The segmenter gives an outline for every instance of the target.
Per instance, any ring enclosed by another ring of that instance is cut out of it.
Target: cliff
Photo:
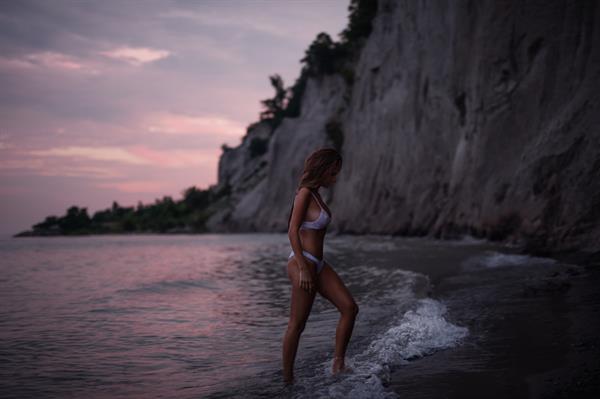
[[[372,29],[352,67],[353,79],[349,80],[337,73],[308,78],[301,102],[301,112],[297,118],[287,118],[272,132],[262,123],[255,124],[239,147],[224,152],[219,163],[219,187],[229,184],[233,188],[226,207],[209,218],[208,225],[212,231],[286,231],[288,214],[305,156],[320,146],[338,146],[345,162],[335,187],[321,190],[334,215],[329,230],[336,233],[426,235],[448,239],[464,233],[518,244],[537,254],[573,250],[593,252],[600,251],[600,112],[599,105],[600,45],[600,6],[595,2],[542,1],[536,2],[467,1],[404,1],[380,0]],[[251,157],[250,144],[255,136],[268,140],[265,153]],[[331,123],[343,141],[331,136]]]

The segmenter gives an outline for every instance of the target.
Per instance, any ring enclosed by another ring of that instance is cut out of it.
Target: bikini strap
[[[308,188],[311,194],[317,203],[320,208],[323,209],[324,209],[320,202],[316,196],[314,192],[311,188]],[[297,195],[301,187],[297,189],[295,194]]]
[[[312,190],[310,190],[313,196],[319,207],[323,212],[327,213],[324,208],[320,201]]]

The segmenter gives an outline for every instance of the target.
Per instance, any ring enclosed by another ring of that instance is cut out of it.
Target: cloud
[[[108,51],[102,51],[100,54],[108,57],[126,62],[135,66],[139,66],[148,63],[163,59],[169,56],[171,52],[164,50],[157,50],[149,48],[139,47],[128,47],[124,46]]]
[[[157,150],[141,146],[130,147],[130,152],[134,155],[143,159],[155,166],[170,168],[183,168],[204,165],[212,165],[218,158],[219,150],[210,148],[208,149],[201,149],[181,150],[177,149],[171,150]]]
[[[167,187],[172,190],[178,185],[183,184],[181,170],[208,180],[207,174],[214,174],[220,151],[215,149],[154,149],[141,145],[126,148],[114,147],[80,147],[74,146],[16,152],[0,159],[0,177],[24,175],[51,177],[79,177],[105,181],[97,187],[115,188],[122,192],[133,193],[159,192]],[[150,184],[138,177],[149,175],[154,177],[161,176],[162,183]],[[123,180],[131,177],[133,184]],[[138,183],[142,180],[147,183]]]
[[[202,116],[196,116],[165,112],[148,115],[142,120],[142,124],[148,132],[170,134],[199,135],[207,134],[223,136],[240,137],[244,135],[246,129],[244,124],[235,120],[225,117],[216,115]]]
[[[14,69],[22,71],[37,69],[47,69],[67,71],[72,71],[96,74],[100,73],[99,69],[94,65],[83,60],[63,53],[51,51],[42,51],[22,55],[14,57],[8,57],[0,56],[0,69]]]
[[[44,159],[25,159],[21,158],[17,159],[4,159],[0,159],[0,171],[4,171],[17,170],[21,169],[24,170],[42,170],[45,166]]]
[[[42,158],[20,158],[18,159],[6,159],[0,160],[0,173],[7,175],[21,174],[24,173],[29,175],[63,177],[82,177],[98,179],[112,179],[122,177],[122,174],[109,167],[95,166],[78,163],[74,165],[73,163],[65,164]]]
[[[124,163],[142,165],[151,163],[147,159],[141,158],[122,148],[116,147],[91,147],[70,146],[66,147],[59,147],[42,150],[31,150],[27,153],[34,156],[46,157],[49,156],[84,158],[95,160],[108,161],[112,161]]]
[[[206,2],[200,5],[193,3],[179,3],[176,8],[172,7],[157,11],[157,16],[164,21],[179,21],[181,25],[195,25],[203,31],[211,31],[216,36],[223,34],[243,41],[249,36],[260,41],[274,39],[273,43],[280,41],[299,43],[305,46],[315,37],[318,32],[325,30],[333,31],[338,29],[326,29],[329,27],[346,25],[344,11],[347,7],[349,0],[329,0],[325,2],[312,2],[308,0],[295,2],[259,1],[237,1]]]
[[[261,18],[257,15],[250,17],[244,14],[224,14],[208,13],[204,10],[198,11],[179,9],[172,9],[158,15],[163,18],[182,19],[187,19],[199,24],[210,27],[220,27],[224,28],[252,30],[258,32],[288,39],[297,39],[297,33],[290,29],[290,24],[284,24],[278,25],[270,23],[266,18]]]
[[[82,177],[98,179],[113,179],[122,177],[122,174],[110,168],[97,167],[86,165],[82,165],[75,167],[71,165],[55,165],[55,167],[39,169],[36,174],[43,176],[68,177]]]
[[[85,159],[99,161],[106,161],[134,165],[151,165],[156,167],[173,168],[182,168],[210,164],[214,163],[218,156],[220,150],[211,148],[207,149],[173,149],[157,150],[141,145],[124,148],[118,147],[86,147],[76,146],[58,147],[40,150],[32,150],[24,152],[25,154],[39,158],[54,157],[61,157],[77,159]],[[1,168],[6,162],[3,161],[0,165]]]
[[[84,68],[84,65],[76,61],[75,59],[64,54],[59,53],[50,51],[40,52],[41,53],[30,54],[25,57],[30,63],[55,68],[73,70],[80,70]]]
[[[140,193],[144,192],[149,193],[154,193],[164,191],[166,186],[168,186],[168,182],[160,181],[127,181],[123,182],[112,182],[98,183],[93,185],[100,188],[108,188],[115,189],[122,192],[133,193]]]
[[[8,139],[10,138],[10,135],[6,133],[5,133],[0,130],[0,150],[6,149],[14,147],[14,145],[10,143],[8,143]]]

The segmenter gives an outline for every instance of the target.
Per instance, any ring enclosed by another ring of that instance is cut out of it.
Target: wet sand
[[[435,353],[392,370],[389,387],[403,398],[599,398],[600,392],[600,269],[595,262],[572,258],[547,265],[522,265],[466,270],[457,267],[454,274],[445,273],[430,279],[434,282],[433,297],[447,304],[449,322],[469,328],[470,334],[460,346]]]

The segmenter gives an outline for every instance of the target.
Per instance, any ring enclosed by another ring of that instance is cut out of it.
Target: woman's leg
[[[330,301],[341,313],[336,331],[335,356],[333,367],[334,373],[344,368],[344,360],[346,351],[353,329],[354,324],[359,308],[349,291],[341,279],[331,266],[326,262],[321,272],[318,277],[317,289],[321,295]]]
[[[303,331],[314,301],[316,290],[313,290],[311,294],[299,286],[299,270],[295,259],[291,258],[288,262],[287,271],[292,287],[290,313],[290,317],[283,341],[283,374],[285,382],[292,382],[293,378],[293,368],[300,336]],[[314,267],[309,267],[310,272],[313,274],[313,278],[316,278],[316,271]]]

